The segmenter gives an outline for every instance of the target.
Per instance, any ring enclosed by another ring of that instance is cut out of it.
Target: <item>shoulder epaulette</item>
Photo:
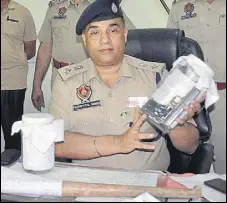
[[[174,0],[172,4],[175,4],[181,0]]]
[[[188,1],[189,1],[189,2],[193,0],[174,0],[172,4],[174,4],[184,2],[184,3]]]
[[[166,67],[164,63],[162,63],[146,61],[133,57],[129,56],[127,56],[127,60],[129,64],[135,67],[150,71],[154,72],[163,73],[163,72]]]
[[[62,3],[63,2],[67,0],[51,0],[48,5],[50,6],[48,7],[51,7],[56,4]]]
[[[58,68],[58,73],[59,73],[63,81],[65,81],[72,77],[88,70],[87,69],[83,64],[84,63],[80,63],[78,64],[74,64],[60,68],[59,70]]]
[[[96,0],[88,0],[89,3],[92,3]]]

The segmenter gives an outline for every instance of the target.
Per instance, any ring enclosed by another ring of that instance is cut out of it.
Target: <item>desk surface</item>
[[[3,194],[1,194],[1,202],[98,202],[97,199],[94,198],[92,201],[91,198],[82,200],[81,198],[78,200],[75,199],[77,198],[56,198],[38,197],[39,198],[21,196],[17,195]],[[162,200],[160,199],[161,202],[187,202],[190,200],[186,199],[168,199]],[[210,202],[204,198],[200,198],[200,199],[191,200],[191,202]],[[117,201],[116,199],[116,202],[119,202],[119,200]],[[113,200],[112,202],[114,202]]]
[[[74,199],[76,198],[58,198],[54,197],[56,198],[39,197],[31,197],[15,195],[7,194],[1,194],[1,202],[78,202]]]
[[[38,197],[32,197],[19,195],[9,194],[3,194],[2,192],[1,197],[1,201],[4,202],[14,201],[17,202],[88,202],[85,200],[89,198],[75,198],[69,197],[65,198],[49,197],[44,196]],[[72,173],[68,174],[62,173],[64,167],[60,166],[59,170],[53,170],[52,172],[54,176],[59,175],[56,177],[60,178],[61,175],[65,177],[68,176],[68,178],[72,178]],[[80,172],[82,171],[77,168],[72,167],[68,167],[71,168],[70,171],[66,170],[69,173],[72,169],[73,170],[74,175],[76,171],[77,176],[81,176]],[[145,178],[153,179],[155,177],[151,177],[149,172],[145,171],[147,172],[144,172],[147,176],[144,177],[144,174],[142,172],[142,177]],[[178,201],[179,202],[184,201],[182,202],[186,202],[189,200],[187,199],[181,199],[175,200],[169,199],[168,202]],[[109,174],[109,172],[105,170],[98,175],[102,175],[104,177],[109,177],[110,175],[106,176],[105,175]],[[96,173],[95,175],[93,169],[92,171],[92,175],[89,179],[94,179],[94,176],[98,176]],[[96,198],[90,198],[90,202],[98,202]],[[122,174],[122,172],[119,174],[121,174],[120,178],[123,179],[127,176],[126,174]],[[206,201],[204,198],[197,200],[197,202],[202,202]],[[89,169],[85,169],[87,170],[83,171],[83,176],[85,171],[87,177]],[[140,171],[138,174],[136,172],[136,178],[140,177],[141,179],[141,173],[139,176]],[[130,173],[129,179],[130,178],[134,178],[133,173]],[[97,197],[103,201],[101,202],[107,202],[109,201],[104,201],[102,200],[106,198]],[[111,172],[111,176],[116,173],[118,172],[114,171],[116,172],[111,171]],[[11,168],[18,169],[15,165],[14,167],[9,167]],[[138,178],[134,180],[137,184]],[[10,172],[9,177],[11,177],[12,176]],[[112,198],[114,199],[118,199],[119,201],[119,198]],[[122,198],[120,198],[120,200],[125,200]],[[106,179],[109,181],[112,179]],[[131,182],[131,179],[127,180]],[[21,165],[22,164],[19,165],[19,169]]]

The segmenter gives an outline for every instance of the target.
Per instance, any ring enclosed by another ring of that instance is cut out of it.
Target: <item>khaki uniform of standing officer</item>
[[[200,45],[203,51],[206,63],[213,69],[214,73],[214,77],[217,83],[217,87],[219,91],[220,99],[215,105],[215,109],[211,112],[212,130],[212,135],[211,140],[215,147],[216,162],[214,166],[217,173],[226,173],[226,157],[225,153],[226,149],[226,83],[226,0],[216,0],[212,1],[204,0],[180,0],[175,2],[172,6],[169,17],[168,22],[168,28],[177,28],[181,29],[185,31],[186,36],[196,40]]]
[[[13,1],[3,0],[1,2],[1,124],[4,136],[5,142],[5,149],[21,149],[21,141],[20,134],[17,134],[11,137],[11,130],[12,124],[16,121],[21,120],[26,90],[27,86],[28,60],[32,58],[35,54],[36,48],[36,38],[37,38],[35,25],[31,14],[29,10],[23,6]]]
[[[65,123],[65,138],[64,142],[56,144],[55,152],[57,157],[71,158],[76,164],[91,166],[132,169],[144,169],[167,170],[170,161],[169,154],[164,138],[158,135],[148,122],[145,122],[146,116],[141,114],[135,107],[144,102],[150,97],[156,88],[156,77],[158,72],[162,77],[165,69],[165,64],[142,61],[133,57],[124,54],[127,37],[122,11],[117,0],[97,0],[85,9],[77,23],[76,28],[76,34],[82,35],[83,41],[88,51],[90,58],[78,64],[70,65],[58,70],[59,72],[53,85],[51,101],[49,108],[49,112],[57,118],[62,118]],[[169,133],[171,139],[177,148],[187,153],[192,153],[197,148],[199,141],[199,134],[195,126],[186,122],[188,117],[183,120],[182,126],[178,126]],[[195,112],[200,108],[199,102],[195,102],[192,108],[188,107],[188,113],[189,117],[193,116]],[[145,140],[148,142],[141,142]]]
[[[51,57],[53,58],[53,64],[51,82],[51,87],[57,73],[57,69],[61,68],[72,63],[78,63],[88,58],[87,54],[83,46],[82,39],[75,34],[75,26],[79,17],[85,8],[96,0],[52,0],[49,4],[44,21],[38,36],[40,43],[50,45],[50,53],[46,53],[49,57],[46,64],[38,61],[36,65],[36,72],[34,78],[34,86],[33,91],[38,88],[40,93],[36,93],[35,98],[33,98],[33,103],[40,111],[40,107],[45,99],[41,98],[41,103],[37,104],[38,97],[43,97],[40,91],[41,91],[40,87],[42,83],[43,78],[47,69],[48,69]],[[135,27],[128,17],[125,14],[126,22],[126,26],[130,29],[134,29]],[[40,52],[40,60],[45,60],[45,56],[42,56]],[[41,75],[36,75],[41,73]],[[39,57],[39,51],[38,54]]]

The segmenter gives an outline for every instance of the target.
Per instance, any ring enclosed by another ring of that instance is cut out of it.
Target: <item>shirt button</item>
[[[113,95],[112,91],[109,91],[108,96],[108,97],[112,97]]]
[[[88,123],[86,122],[84,122],[84,125],[88,125]]]
[[[113,121],[110,117],[109,122],[112,123],[113,123]]]

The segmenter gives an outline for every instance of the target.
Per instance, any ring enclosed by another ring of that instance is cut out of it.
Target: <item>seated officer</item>
[[[125,44],[127,40],[127,31],[125,27],[122,12],[117,0],[97,0],[85,9],[80,18],[76,26],[76,33],[82,36],[84,44],[88,51],[90,58],[78,64],[72,65],[59,69],[60,75],[56,77],[53,87],[53,91],[49,108],[49,112],[58,118],[64,119],[65,125],[65,141],[61,143],[57,143],[55,148],[57,157],[72,158],[74,163],[88,166],[107,167],[129,169],[142,169],[165,170],[169,167],[169,154],[164,137],[159,136],[155,138],[155,131],[146,121],[146,115],[140,115],[140,109],[131,107],[136,107],[138,103],[138,97],[146,98],[150,96],[156,87],[155,79],[157,72],[161,74],[165,68],[165,64],[142,61],[136,58],[124,55],[125,48]],[[199,143],[199,132],[189,120],[200,108],[200,103],[192,100],[192,107],[184,107],[188,112],[188,117],[182,120],[178,119],[180,124],[168,134],[176,148],[187,153],[193,153],[196,149]],[[204,100],[203,96],[200,102]]]

